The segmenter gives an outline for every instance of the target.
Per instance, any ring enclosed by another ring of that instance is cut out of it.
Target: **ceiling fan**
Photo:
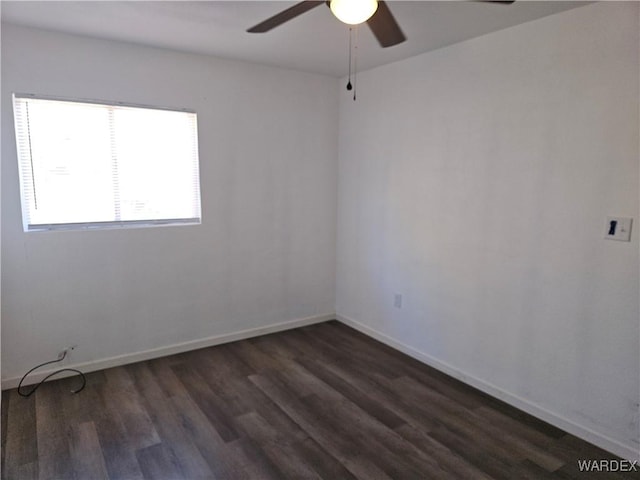
[[[247,30],[250,33],[265,33],[324,3],[329,7],[334,15],[342,22],[351,25],[355,25],[366,22],[381,46],[385,48],[399,44],[405,41],[406,37],[396,21],[385,1],[381,0],[304,0],[282,11]],[[512,4],[515,0],[476,0],[492,3]]]

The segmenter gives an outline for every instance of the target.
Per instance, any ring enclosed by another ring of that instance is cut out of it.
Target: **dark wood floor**
[[[577,459],[610,459],[616,457],[464,385],[335,321],[89,374],[87,388],[75,396],[68,392],[77,385],[77,379],[65,379],[44,384],[29,400],[18,396],[15,390],[2,392],[2,479],[22,479],[262,479],[527,479],[640,478],[637,474],[587,474],[578,472]]]

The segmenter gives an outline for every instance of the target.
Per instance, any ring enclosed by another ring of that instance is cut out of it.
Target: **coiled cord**
[[[81,371],[71,368],[65,368],[54,371],[45,377],[31,389],[26,393],[21,392],[22,384],[28,375],[37,369],[47,365],[60,362],[66,358],[67,350],[64,350],[59,359],[48,361],[34,367],[25,374],[20,381],[17,390],[19,395],[23,397],[29,397],[48,379],[53,376],[65,371],[70,371],[79,374],[82,380],[82,385],[76,390],[72,390],[71,393],[78,393],[84,389],[86,385],[86,377]]]

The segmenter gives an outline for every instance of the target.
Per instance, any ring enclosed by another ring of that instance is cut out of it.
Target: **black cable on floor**
[[[70,391],[73,393],[78,393],[84,389],[86,385],[86,377],[81,371],[71,368],[65,368],[54,371],[45,377],[29,391],[25,393],[21,392],[22,383],[30,373],[37,369],[50,364],[61,362],[66,357],[67,351],[65,350],[59,359],[51,361],[45,362],[30,369],[22,378],[19,383],[17,391],[20,396],[24,397],[28,397],[32,395],[46,380],[55,375],[65,371],[69,371],[74,372],[80,375],[82,379],[82,384],[79,389]]]

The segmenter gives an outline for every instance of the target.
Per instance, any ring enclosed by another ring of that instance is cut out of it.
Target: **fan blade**
[[[248,29],[247,32],[252,33],[264,33],[316,7],[321,4],[325,3],[325,1],[306,0],[296,4],[289,8]]]
[[[388,7],[385,1],[379,0],[377,10],[375,13],[367,22],[374,35],[382,47],[388,47],[396,45],[405,41],[406,37],[400,28]]]

